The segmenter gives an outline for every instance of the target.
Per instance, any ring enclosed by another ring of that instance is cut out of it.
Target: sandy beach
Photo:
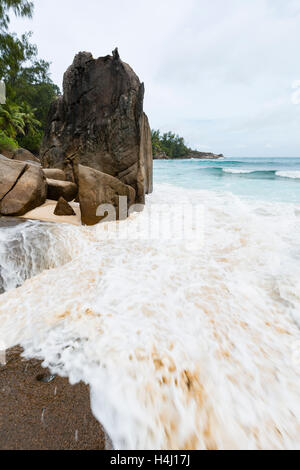
[[[47,384],[47,378],[51,377],[49,371],[41,367],[41,362],[37,360],[26,360],[20,355],[22,350],[19,346],[7,351],[7,364],[0,366],[0,406],[1,410],[0,421],[0,449],[6,450],[103,450],[105,446],[105,435],[101,426],[93,416],[90,410],[89,387],[82,383],[71,386],[66,378],[56,377]]]
[[[47,199],[44,204],[26,213],[22,218],[27,219],[35,220],[39,220],[49,222],[68,223],[74,225],[81,225],[81,219],[79,203],[71,202],[69,203],[72,207],[76,215],[70,216],[55,216],[54,212],[57,202],[52,200]]]

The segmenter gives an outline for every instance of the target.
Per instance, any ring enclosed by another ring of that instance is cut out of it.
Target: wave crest
[[[274,174],[276,174],[276,176],[284,178],[299,179],[300,179],[300,171],[278,171]]]

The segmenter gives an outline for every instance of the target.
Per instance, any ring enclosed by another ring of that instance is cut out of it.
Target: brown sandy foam
[[[16,347],[7,351],[6,358],[7,364],[0,367],[0,449],[13,450],[88,450],[93,449],[102,451],[105,447],[105,434],[101,426],[91,413],[90,408],[89,387],[82,383],[71,386],[66,378],[56,377],[51,383],[45,383],[37,380],[37,376],[51,373],[40,366],[41,362],[37,360],[26,360],[20,356],[22,348]]]

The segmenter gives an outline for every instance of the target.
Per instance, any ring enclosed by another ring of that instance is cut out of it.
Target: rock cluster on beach
[[[135,200],[139,203],[144,203],[145,195],[152,191],[152,154],[151,133],[147,117],[143,111],[144,86],[129,65],[122,62],[116,49],[111,56],[101,57],[95,60],[90,53],[82,52],[76,55],[73,64],[69,67],[64,76],[63,87],[64,94],[54,102],[50,110],[41,152],[41,160],[45,168],[59,168],[65,170],[68,180],[75,181],[73,167],[74,162],[87,166],[116,178],[124,184],[133,187],[136,193]]]
[[[90,53],[82,52],[76,55],[73,62],[64,75],[63,92],[52,105],[49,114],[39,159],[25,149],[19,149],[0,158],[0,214],[20,216],[43,204],[47,199],[60,201],[60,206],[66,207],[62,202],[78,201],[81,209],[81,219],[83,224],[92,225],[98,223],[102,217],[96,214],[98,206],[102,204],[113,204],[118,218],[127,216],[129,206],[135,203],[145,204],[145,194],[152,192],[152,169],[153,165],[151,133],[147,117],[143,110],[144,86],[129,65],[121,61],[116,48],[111,55],[94,59]],[[119,206],[119,196],[127,196],[127,209],[120,211]]]

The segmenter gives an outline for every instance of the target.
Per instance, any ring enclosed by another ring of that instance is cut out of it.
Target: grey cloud
[[[145,107],[153,127],[177,132],[185,137],[189,145],[224,153],[228,155],[262,156],[274,153],[300,157],[299,126],[299,107],[291,103],[292,83],[300,78],[300,63],[298,56],[300,37],[300,0],[163,0],[120,0],[110,1],[88,0],[84,2],[77,0],[38,0],[36,4],[34,21],[15,20],[12,24],[14,29],[21,32],[25,29],[34,30],[34,40],[39,45],[40,56],[52,62],[53,79],[60,84],[63,73],[78,50],[89,50],[96,56],[108,54],[117,44],[123,59],[131,65],[145,83],[146,88]]]

